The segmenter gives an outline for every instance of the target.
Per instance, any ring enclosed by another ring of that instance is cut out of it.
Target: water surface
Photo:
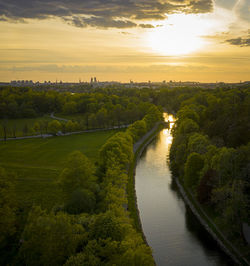
[[[200,224],[190,210],[185,204],[176,187],[172,180],[170,170],[167,164],[167,158],[172,140],[170,130],[164,129],[159,133],[157,137],[147,148],[138,162],[136,169],[135,183],[138,207],[144,233],[148,243],[153,250],[153,255],[157,265],[193,266],[220,265],[233,265],[229,259],[220,249],[215,242]]]

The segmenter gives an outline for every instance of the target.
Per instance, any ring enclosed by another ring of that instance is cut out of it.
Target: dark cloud
[[[144,20],[161,20],[166,18],[166,14],[170,14],[178,12],[191,13],[203,13],[210,12],[212,9],[213,0],[125,0],[53,0],[0,0],[0,20],[17,21],[22,21],[26,19],[43,19],[53,17],[58,17],[77,27],[85,27],[89,26],[93,27],[110,28],[129,28],[138,26],[144,28],[149,28],[154,27],[150,24],[142,24],[137,21]]]
[[[138,25],[137,24],[129,20],[112,19],[108,17],[92,17],[88,18],[76,16],[71,17],[73,18],[65,18],[63,19],[69,23],[70,24],[79,27],[88,27],[86,26],[105,28],[130,28],[135,27]]]
[[[242,37],[231,39],[225,41],[229,43],[232,45],[240,46],[241,47],[245,47],[250,46],[250,35],[249,37],[243,38]]]

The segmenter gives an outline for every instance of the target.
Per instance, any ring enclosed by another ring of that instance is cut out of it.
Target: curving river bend
[[[143,231],[149,245],[153,250],[153,254],[156,264],[160,266],[164,265],[185,266],[228,265],[233,265],[231,260],[220,250],[216,243],[199,223],[191,211],[185,204],[176,187],[172,180],[170,170],[167,163],[167,158],[172,141],[172,137],[169,129],[162,129],[156,138],[146,149],[139,160],[136,167],[135,184],[138,205]],[[174,121],[172,116],[165,116],[166,120]]]

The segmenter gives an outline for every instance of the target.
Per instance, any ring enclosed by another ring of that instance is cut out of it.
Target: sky
[[[250,81],[250,0],[122,0],[0,0],[0,81],[7,82],[13,80],[54,81],[59,80],[76,82],[80,81],[89,81],[92,76],[101,81],[137,82],[146,81],[170,81],[229,82]]]

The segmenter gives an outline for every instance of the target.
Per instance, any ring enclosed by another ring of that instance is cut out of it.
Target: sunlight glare
[[[188,54],[197,50],[204,46],[205,42],[200,36],[207,34],[207,30],[210,26],[207,20],[201,18],[200,15],[190,14],[175,14],[169,16],[167,21],[165,22],[163,26],[155,28],[148,34],[147,39],[148,44],[151,49],[161,54],[166,55],[179,55]]]

